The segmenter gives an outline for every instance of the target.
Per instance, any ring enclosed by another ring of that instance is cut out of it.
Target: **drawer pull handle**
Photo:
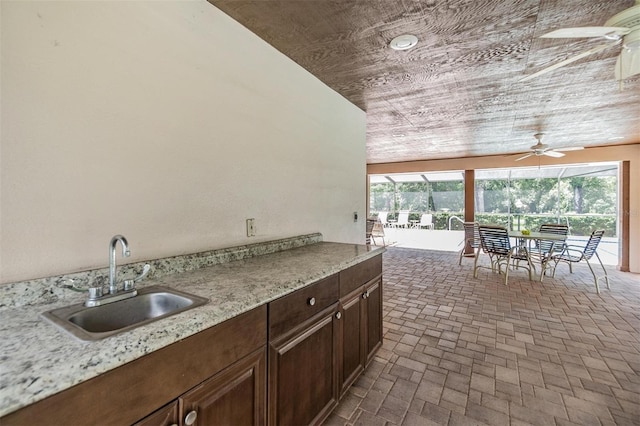
[[[307,305],[314,306],[316,302],[316,301],[315,297],[311,297],[312,298],[309,298],[307,303],[309,304]]]
[[[335,315],[336,319],[339,320],[340,320],[342,316],[341,312],[337,312]]]
[[[194,409],[193,411],[191,411],[185,416],[184,423],[185,425],[190,426],[194,424],[197,417],[197,413]]]

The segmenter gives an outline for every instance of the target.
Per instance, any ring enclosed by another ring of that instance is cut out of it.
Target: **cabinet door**
[[[337,404],[338,396],[338,378],[337,359],[339,339],[338,319],[336,317],[339,303],[335,303],[288,333],[270,343],[269,356],[269,424],[273,426],[278,425],[311,425],[320,424]]]
[[[138,422],[137,422],[132,426],[164,426],[177,425],[179,421],[178,404],[179,402],[175,401],[156,411]]]
[[[366,358],[365,365],[371,361],[376,351],[382,344],[382,277],[380,276],[365,286],[366,314],[365,328],[366,340]]]
[[[341,314],[340,325],[341,347],[340,372],[341,396],[364,369],[365,335],[363,334],[366,311],[363,297],[364,291],[362,287],[340,300],[341,302],[340,310]]]
[[[185,394],[179,400],[182,425],[265,425],[266,390],[265,359],[265,349],[260,349],[235,363],[231,366]]]

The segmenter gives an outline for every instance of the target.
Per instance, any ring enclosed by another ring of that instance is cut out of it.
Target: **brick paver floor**
[[[473,259],[464,259],[460,267],[456,253],[396,248],[389,248],[384,255],[384,344],[366,371],[351,388],[325,423],[329,425],[553,425],[640,425],[640,275],[619,272],[608,266],[612,290],[602,285],[601,295],[597,295],[587,266],[578,265],[570,275],[566,265],[560,265],[555,278],[545,278],[544,282],[529,281],[525,270],[510,271],[509,286],[504,285],[503,276],[481,269],[477,280],[473,278]]]

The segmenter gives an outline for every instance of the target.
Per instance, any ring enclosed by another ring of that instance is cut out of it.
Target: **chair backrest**
[[[465,240],[472,248],[476,248],[480,245],[479,224],[476,222],[463,222],[463,227],[465,235]]]
[[[595,253],[600,242],[604,234],[605,230],[596,230],[592,232],[592,233],[583,251],[583,255],[585,259],[589,260]]]
[[[366,222],[366,244],[371,244],[371,239],[374,226],[376,222],[376,220],[372,219],[367,219]]]
[[[366,222],[366,231],[367,235],[370,235],[372,233],[376,220],[374,219],[367,219]]]
[[[378,218],[383,225],[385,225],[387,224],[387,220],[388,212],[384,211],[382,211],[378,213]]]
[[[431,225],[432,223],[432,214],[423,214],[421,215],[420,226],[424,226]]]
[[[407,225],[409,222],[409,212],[407,211],[400,211],[398,214],[397,225]]]
[[[568,234],[568,226],[565,224],[550,223],[548,224],[542,224],[539,229],[539,233],[548,233],[565,236],[565,238]],[[546,253],[550,252],[553,247],[554,249],[554,244],[558,244],[558,242],[551,241],[547,240],[535,240],[535,245],[539,248],[541,252]]]
[[[371,233],[372,237],[384,237],[385,235],[384,231],[384,227],[380,220],[378,219],[374,219],[374,222],[373,227]]]
[[[480,225],[478,229],[479,231],[480,241],[483,251],[486,253],[501,255],[508,255],[511,249],[510,239],[506,228],[497,226]]]

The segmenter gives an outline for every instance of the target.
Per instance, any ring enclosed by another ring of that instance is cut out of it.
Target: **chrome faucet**
[[[130,252],[128,247],[128,243],[125,237],[121,235],[115,235],[111,240],[109,246],[109,293],[113,295],[117,293],[118,291],[116,279],[116,246],[118,241],[120,241],[122,248],[122,253],[123,257],[130,257]]]
[[[88,287],[89,295],[84,305],[88,307],[98,306],[137,296],[137,291],[135,287],[135,283],[142,280],[149,272],[152,267],[148,264],[144,265],[142,273],[137,277],[133,279],[127,279],[123,281],[123,287],[121,292],[118,288],[116,262],[116,246],[119,241],[122,246],[122,253],[123,257],[130,257],[130,252],[126,238],[121,235],[115,235],[111,240],[109,244],[109,293],[104,295],[104,287],[102,283],[97,286]]]

